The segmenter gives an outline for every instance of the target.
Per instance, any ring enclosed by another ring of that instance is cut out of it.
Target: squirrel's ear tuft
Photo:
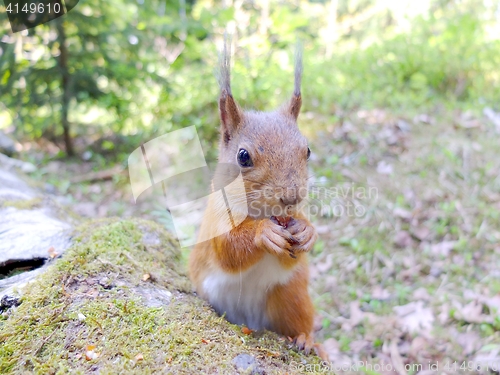
[[[294,83],[294,90],[292,98],[286,109],[287,112],[297,119],[300,111],[302,102],[301,93],[301,83],[303,66],[302,65],[302,49],[300,43],[297,43],[295,55]]]
[[[297,95],[294,94],[292,98],[288,107],[288,113],[292,115],[295,119],[297,119],[300,112],[302,102],[301,95],[300,93]]]
[[[219,109],[222,126],[222,134],[226,145],[229,141],[233,132],[242,121],[242,112],[232,95],[230,83],[230,68],[231,46],[231,40],[229,35],[225,32],[224,39],[224,44],[222,52],[220,56],[220,63],[219,82],[220,88]]]
[[[221,128],[224,139],[224,142],[227,144],[231,138],[231,136],[241,122],[242,120],[242,114],[240,109],[238,105],[235,101],[231,93],[222,88],[221,93],[219,100],[219,109],[221,121],[222,129]]]

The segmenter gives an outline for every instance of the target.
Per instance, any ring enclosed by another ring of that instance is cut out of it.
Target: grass
[[[335,360],[362,361],[374,364],[401,362],[408,365],[431,362],[450,363],[467,360],[476,361],[500,348],[500,331],[496,323],[499,318],[497,265],[500,259],[500,179],[500,163],[496,151],[500,136],[484,118],[461,113],[435,112],[431,124],[424,124],[416,118],[376,110],[369,112],[353,112],[334,125],[335,131],[327,132],[318,127],[319,137],[310,142],[316,147],[317,158],[312,163],[315,178],[324,188],[353,183],[367,188],[376,187],[377,197],[360,201],[367,209],[363,216],[316,217],[317,227],[326,228],[312,258],[313,280],[312,287],[323,328],[320,334],[324,340],[336,343],[339,348],[334,354]],[[397,313],[396,307],[422,302],[424,312],[407,317]],[[348,330],[344,324],[353,315],[349,305],[356,300],[363,319]],[[397,355],[388,350],[392,339],[397,341]],[[333,167],[326,161],[334,152],[337,162]],[[476,313],[466,307],[477,302]],[[434,320],[426,326],[424,315]],[[478,373],[491,373],[483,367]],[[440,366],[444,373],[455,373]],[[408,323],[417,324],[413,330]],[[379,168],[390,164],[390,169]]]

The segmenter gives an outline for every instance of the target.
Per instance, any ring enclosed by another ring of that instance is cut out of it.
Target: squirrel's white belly
[[[266,254],[260,261],[248,269],[238,274],[230,274],[218,269],[211,272],[205,279],[203,283],[204,292],[210,303],[218,313],[225,314],[227,320],[235,324],[245,324],[248,328],[256,330],[269,328],[269,323],[266,314],[266,301],[268,291],[274,286],[278,284],[284,284],[288,282],[292,276],[295,268],[285,269],[280,265],[278,260],[270,254]]]

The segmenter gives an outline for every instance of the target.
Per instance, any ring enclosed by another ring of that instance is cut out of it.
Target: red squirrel
[[[308,292],[309,271],[306,254],[312,249],[317,236],[315,229],[302,211],[307,188],[309,149],[307,140],[299,131],[297,121],[302,101],[300,89],[302,72],[301,50],[296,54],[294,91],[291,100],[277,110],[270,112],[243,111],[232,96],[230,81],[230,49],[226,39],[221,63],[219,108],[221,124],[218,162],[238,166],[243,179],[246,195],[240,202],[242,212],[249,213],[243,222],[228,232],[213,238],[208,233],[218,226],[219,212],[227,207],[211,195],[199,233],[213,239],[198,243],[190,254],[189,265],[189,275],[198,294],[207,301],[230,322],[244,325],[253,330],[267,329],[292,338],[299,349],[309,353],[313,347],[322,358],[326,357],[320,345],[314,343],[313,330],[314,307]]]

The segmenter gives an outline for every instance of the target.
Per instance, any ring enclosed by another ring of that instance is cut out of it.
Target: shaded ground
[[[491,122],[480,114],[449,112],[440,115],[396,116],[381,110],[348,114],[334,120],[320,119],[314,114],[304,114],[302,123],[306,133],[310,133],[312,156],[312,205],[323,210],[313,217],[321,236],[311,257],[312,293],[318,312],[319,337],[326,345],[335,364],[351,364],[363,361],[369,374],[423,374],[440,373],[495,373],[492,368],[500,369],[500,158],[498,154],[500,135]],[[70,184],[71,175],[90,172],[92,164],[80,165],[54,161],[37,172],[40,178],[55,185],[82,214],[90,216],[137,216],[153,218],[168,225],[161,202],[151,198],[133,205],[125,176],[115,175],[112,180],[94,183]]]

